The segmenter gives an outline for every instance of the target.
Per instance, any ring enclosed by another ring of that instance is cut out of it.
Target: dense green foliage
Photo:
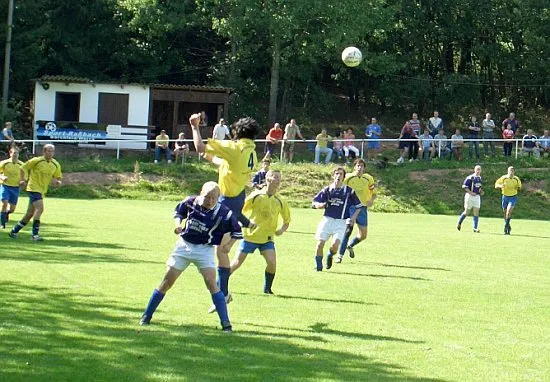
[[[446,0],[412,1],[408,0],[274,1],[269,2],[205,0],[166,1],[156,0],[92,0],[84,2],[65,0],[15,1],[11,86],[14,108],[18,100],[29,98],[29,80],[45,74],[71,75],[101,80],[134,81],[148,83],[204,84],[230,86],[234,89],[231,111],[232,115],[251,114],[264,122],[296,116],[302,121],[358,121],[363,114],[404,116],[414,109],[424,116],[439,108],[447,121],[460,120],[472,112],[492,111],[496,119],[504,118],[511,110],[519,111],[522,119],[538,129],[545,123],[543,109],[550,105],[549,74],[550,45],[549,0]],[[357,70],[344,67],[339,58],[341,49],[353,44],[362,50],[365,60]],[[7,0],[0,1],[0,41],[4,41]]]

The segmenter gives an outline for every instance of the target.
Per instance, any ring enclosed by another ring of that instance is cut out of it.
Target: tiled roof
[[[187,85],[152,83],[141,83],[117,81],[96,81],[83,77],[56,75],[45,75],[33,81],[38,82],[54,82],[94,84],[116,84],[146,86],[157,89],[191,90],[218,92],[230,92],[229,88],[218,86]]]

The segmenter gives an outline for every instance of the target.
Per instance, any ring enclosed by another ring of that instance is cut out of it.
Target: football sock
[[[158,306],[165,296],[165,294],[164,294],[156,289],[155,289],[152,294],[149,301],[145,311],[144,315],[150,319],[156,310]]]
[[[474,216],[473,219],[474,230],[475,229],[479,228],[478,227],[479,218],[478,216]]]
[[[315,256],[317,270],[322,270],[323,266],[322,265],[323,256]]]
[[[32,231],[32,235],[38,235],[40,227],[40,220],[34,220],[33,222]]]
[[[222,326],[224,321],[229,321],[227,306],[223,292],[221,292],[221,290],[211,295],[212,296],[212,300],[216,308],[216,310],[220,319],[222,323]]]
[[[347,247],[349,239],[351,235],[353,230],[353,226],[349,225],[346,225],[346,229],[344,237],[340,245],[339,251],[339,255],[343,256]]]
[[[506,218],[505,220],[505,224],[507,225],[511,224],[510,223],[511,218]]]
[[[352,240],[352,241],[349,246],[352,247],[353,247],[362,241],[363,240],[361,240],[356,237]]]
[[[1,212],[0,217],[0,223],[2,226],[6,226],[5,225],[7,221],[7,212]]]
[[[274,280],[275,274],[276,273],[270,273],[266,271],[265,273],[264,292],[270,291]]]
[[[458,223],[459,224],[463,224],[461,223],[465,220],[466,216],[464,213],[462,213],[459,218]]]
[[[28,223],[22,222],[24,221],[19,221],[13,228],[11,232],[13,233],[17,233]]]
[[[230,268],[220,267],[218,267],[218,281],[219,287],[225,297],[226,296],[228,295],[228,283],[230,275]]]

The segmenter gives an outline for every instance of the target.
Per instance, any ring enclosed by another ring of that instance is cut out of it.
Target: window
[[[80,93],[56,92],[55,113],[55,121],[79,122],[80,102]]]
[[[97,122],[101,123],[117,125],[128,125],[128,114],[129,96],[128,94],[108,93],[99,93],[98,98],[98,118]]]

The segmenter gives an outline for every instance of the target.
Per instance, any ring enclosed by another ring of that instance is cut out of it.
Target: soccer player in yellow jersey
[[[354,190],[363,205],[356,220],[358,228],[358,233],[348,246],[349,239],[353,230],[353,225],[347,227],[346,232],[339,249],[339,255],[335,262],[341,263],[346,249],[348,249],[351,258],[355,258],[354,247],[362,241],[366,239],[368,231],[368,212],[367,208],[371,206],[376,198],[376,189],[375,179],[369,174],[365,172],[366,166],[366,162],[362,159],[357,159],[354,164],[354,171],[345,177],[344,184],[348,186]],[[350,212],[352,215],[355,209],[352,205]]]
[[[200,114],[192,114],[189,120],[193,135],[193,140],[196,150],[201,154],[205,153],[210,156],[214,156],[219,163],[218,171],[219,175],[218,183],[220,188],[220,203],[227,206],[234,214],[243,227],[253,228],[254,226],[242,213],[245,197],[245,188],[250,178],[252,172],[257,163],[257,159],[254,140],[259,131],[258,123],[253,119],[248,117],[239,119],[234,125],[237,141],[208,139],[206,145],[203,141],[199,130]],[[227,249],[230,250],[226,244],[229,240],[227,234],[220,245],[216,247],[216,253],[218,260],[218,275],[220,288],[229,303],[233,298],[228,294],[228,282],[230,274],[230,263]]]
[[[14,226],[9,235],[13,238],[17,238],[18,233],[32,218],[33,222],[31,239],[35,241],[41,241],[43,240],[39,233],[41,216],[44,210],[44,205],[43,200],[47,192],[50,183],[57,186],[61,184],[62,173],[60,164],[53,158],[55,148],[53,144],[46,144],[43,148],[43,156],[32,158],[23,165],[23,169],[28,172],[28,180],[26,190],[29,196],[29,203],[27,211],[21,220]]]
[[[21,180],[24,184],[25,174],[23,168],[23,162],[19,160],[19,149],[13,145],[9,150],[11,157],[0,162],[0,198],[2,203],[2,207],[0,215],[0,225],[1,229],[5,229],[6,224],[9,220],[9,214],[14,213],[19,197]]]
[[[495,188],[501,189],[502,197],[502,207],[505,221],[504,232],[505,235],[510,235],[511,231],[510,220],[517,201],[517,195],[522,186],[521,181],[515,174],[515,170],[513,166],[510,166],[506,175],[499,178],[495,183]]]
[[[266,261],[264,291],[265,294],[273,294],[271,288],[275,277],[276,267],[276,254],[274,242],[274,238],[283,234],[288,228],[291,220],[289,207],[286,201],[278,193],[281,180],[281,173],[276,170],[269,170],[266,176],[266,186],[261,190],[255,191],[246,198],[243,210],[256,225],[254,229],[244,229],[243,234],[244,238],[239,245],[238,254],[231,262],[231,272],[234,273],[243,263],[249,254],[254,253],[257,248]],[[282,219],[282,226],[278,229],[279,217]]]

